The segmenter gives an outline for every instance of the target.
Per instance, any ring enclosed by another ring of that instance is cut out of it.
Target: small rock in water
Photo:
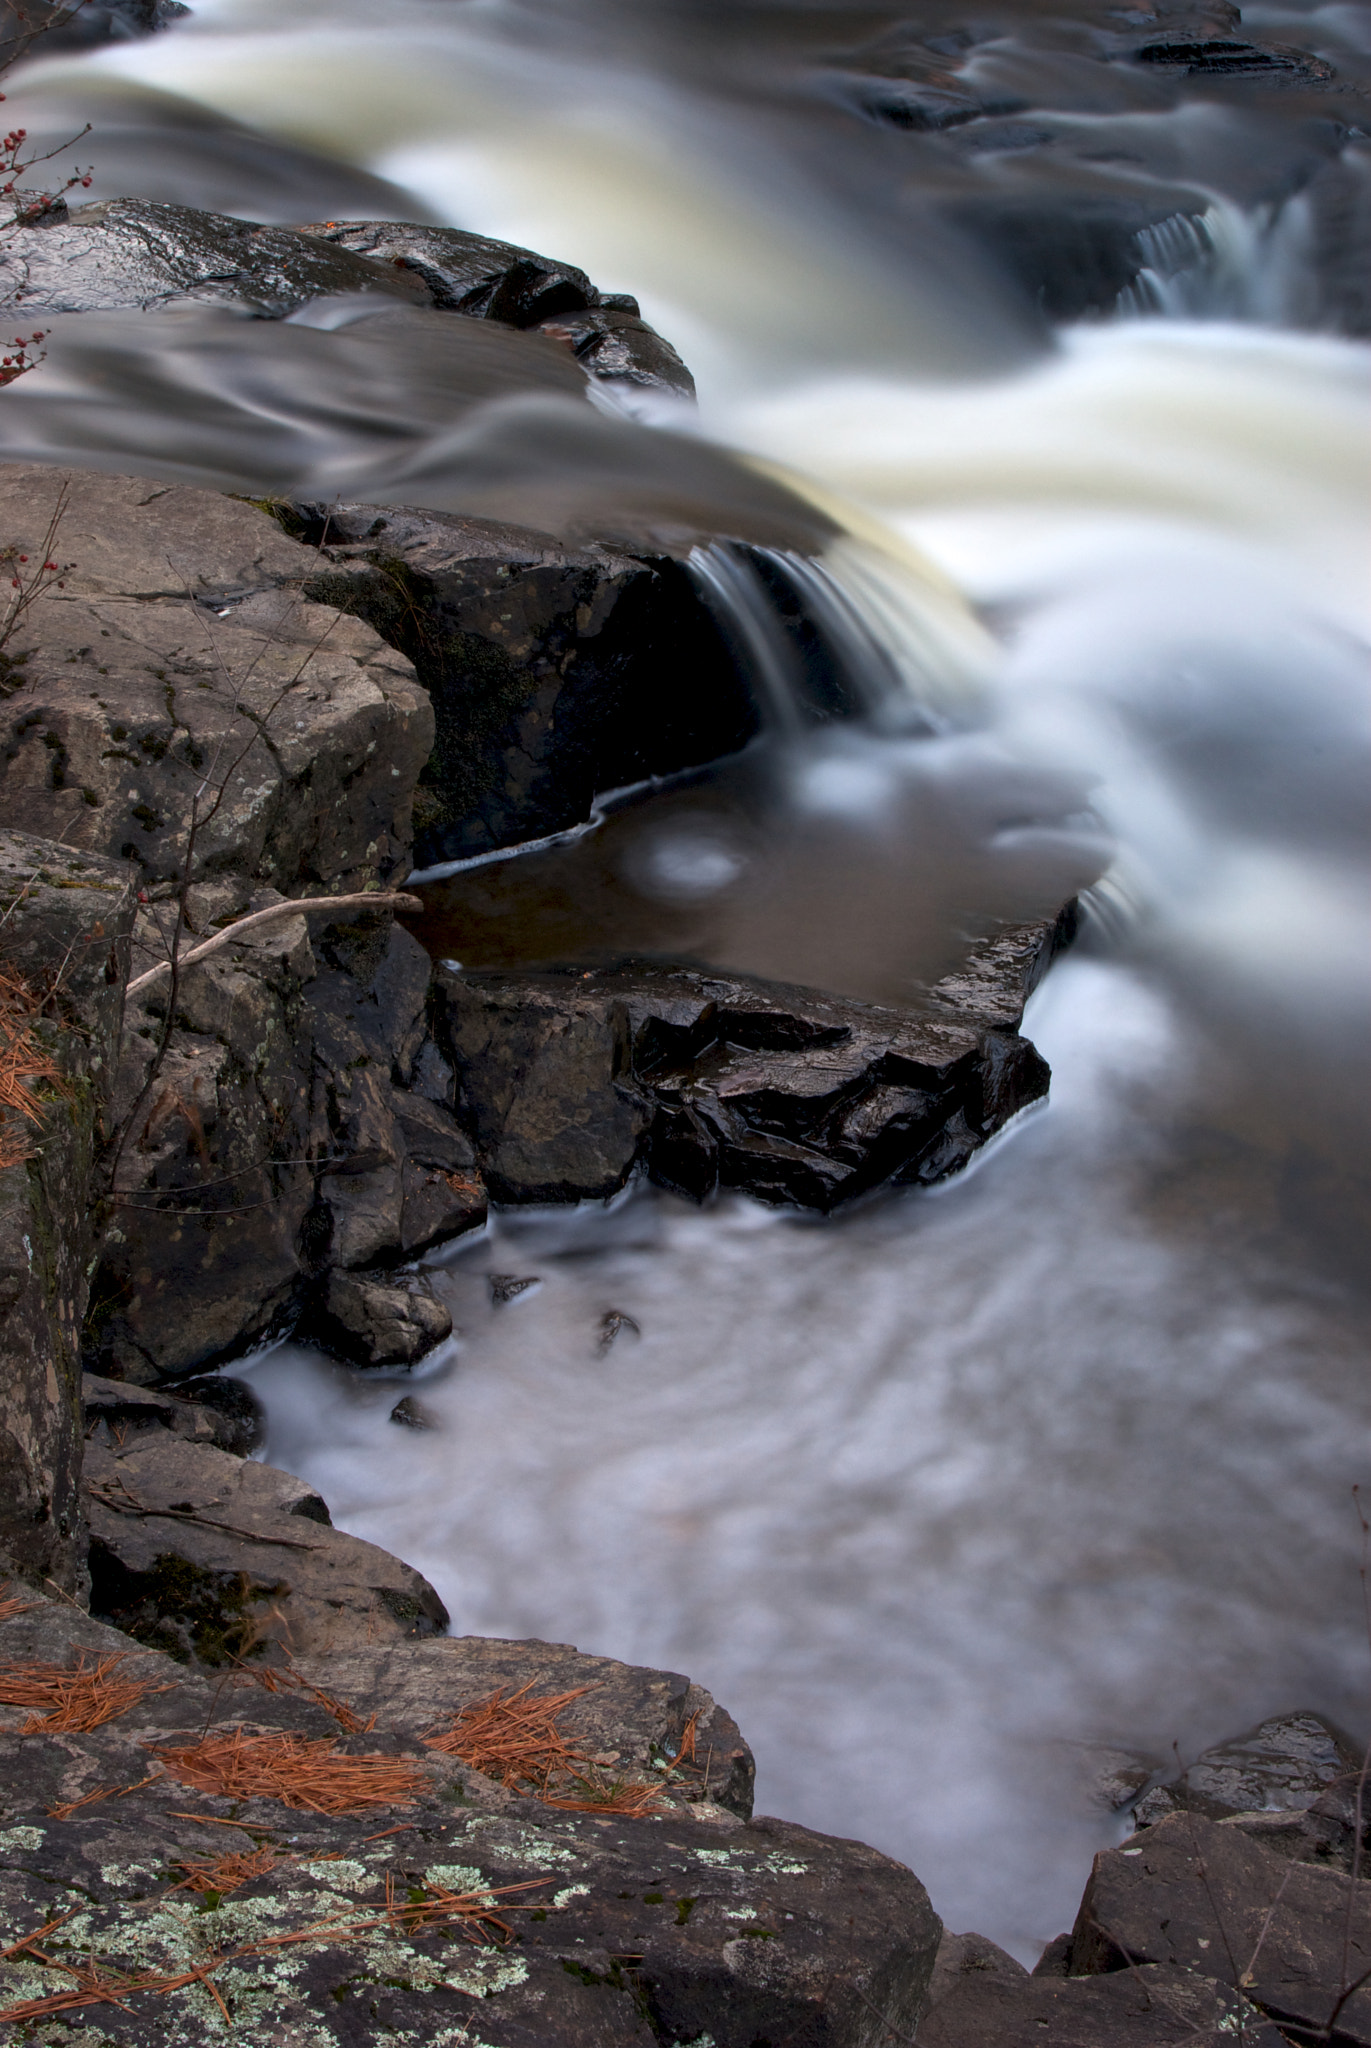
[[[599,1345],[602,1351],[607,1350],[612,1346],[621,1330],[628,1329],[636,1336],[641,1337],[641,1329],[636,1320],[626,1313],[611,1309],[602,1316],[599,1327],[600,1331]]]
[[[540,1284],[540,1276],[519,1276],[492,1273],[488,1276],[493,1306],[506,1305]]]
[[[1077,1756],[1083,1788],[1091,1804],[1109,1811],[1117,1811],[1133,1803],[1162,1768],[1160,1761],[1150,1755],[1103,1743],[1080,1743],[1071,1745]]]
[[[389,1421],[404,1427],[420,1430],[433,1430],[439,1426],[435,1416],[412,1396],[405,1396],[390,1410]]]

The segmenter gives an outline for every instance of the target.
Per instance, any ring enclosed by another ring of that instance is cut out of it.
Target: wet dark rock
[[[167,1431],[191,1443],[205,1443],[236,1456],[246,1457],[257,1447],[264,1434],[264,1412],[249,1387],[241,1381],[216,1375],[178,1381],[175,1394],[106,1379],[87,1372],[81,1381],[85,1436],[113,1449],[129,1448],[145,1431]]]
[[[1336,1870],[1290,1861],[1253,1841],[1238,1825],[1187,1812],[1170,1816],[1120,1848],[1097,1855],[1073,1934],[1072,1973],[1118,1972],[1125,1981],[1139,1965],[1182,1971],[1231,1987],[1240,1980],[1251,2002],[1280,2026],[1322,2030],[1338,2008],[1335,2039],[1351,2044],[1371,2044],[1371,1992],[1364,1986],[1342,1996],[1371,1964],[1371,1885]]]
[[[1334,66],[1311,54],[1282,45],[1263,45],[1230,38],[1196,38],[1178,37],[1144,43],[1133,54],[1136,62],[1176,71],[1191,77],[1268,77],[1273,73],[1320,81],[1334,77]]]
[[[279,320],[315,300],[353,293],[376,294],[383,300],[542,333],[570,352],[587,376],[687,400],[694,397],[693,378],[675,350],[642,319],[635,302],[601,295],[582,271],[523,249],[453,229],[384,220],[330,222],[297,226],[269,225],[160,199],[118,197],[70,206],[64,199],[7,232],[0,256],[0,308],[21,319],[129,308],[147,310],[185,299],[230,301],[260,319]]]
[[[535,329],[568,346],[590,375],[694,399],[694,381],[677,352],[642,319],[635,300],[602,296],[579,267],[557,263],[527,250],[455,229],[371,220],[315,224],[299,229],[336,247],[418,275],[437,307],[523,329]]]
[[[6,829],[0,836],[0,966],[30,992],[32,1005],[6,991],[5,1039],[30,1016],[34,1038],[64,1076],[61,1087],[37,1091],[38,1122],[0,1114],[0,1138],[12,1163],[0,1168],[0,1542],[23,1574],[77,1592],[85,1579],[85,1542],[79,1483],[81,1432],[79,1343],[88,1298],[93,1236],[94,1158],[117,1053],[121,986],[126,974],[135,897],[127,870],[116,862]]]
[[[23,38],[27,50],[45,57],[61,52],[84,50],[103,43],[140,39],[166,29],[193,12],[182,0],[54,0],[8,0],[0,13],[0,56],[13,41]]]
[[[920,2023],[918,2048],[1034,2048],[1049,2042],[1052,2048],[1188,2048],[1197,2041],[1237,2039],[1254,2048],[1283,2048],[1284,2037],[1240,1994],[1183,1968],[1141,1967],[1126,1974],[1079,1981],[1057,1981],[1026,1976],[1019,1985],[991,1976],[966,1978]]]
[[[203,1677],[148,1651],[128,1656],[123,1673],[163,1688],[91,1734],[22,1736],[23,1710],[0,1709],[7,1856],[0,1887],[6,1925],[21,1934],[72,1907],[94,1952],[134,1969],[184,1972],[187,1930],[221,1948],[308,1927],[332,1916],[382,1915],[388,1881],[410,1899],[426,1886],[533,1886],[498,1900],[512,1937],[506,1946],[473,1945],[390,1924],[292,1948],[288,1970],[272,1954],[243,1956],[214,1974],[239,2031],[259,2037],[284,2029],[342,2045],[385,2031],[407,2041],[458,2037],[476,2012],[488,2048],[609,2048],[712,2037],[718,2048],[862,2048],[872,2040],[873,2010],[903,2036],[913,2031],[942,1930],[916,1877],[878,1852],[773,1820],[746,1821],[711,1798],[682,1799],[670,1764],[692,1719],[701,1756],[739,1749],[730,1719],[686,1679],[580,1656],[562,1645],[464,1640],[350,1649],[297,1666],[307,1685],[269,1693],[244,1669]],[[419,1740],[463,1705],[528,1684],[538,1693],[587,1687],[562,1724],[578,1746],[641,1774],[667,1763],[661,1816],[563,1811],[504,1789]],[[337,1740],[345,1752],[403,1755],[419,1779],[415,1797],[400,1808],[329,1817],[258,1798],[229,1803],[150,1772],[148,1747],[242,1726]],[[46,1600],[0,1623],[0,1658],[66,1661],[128,1652],[128,1638]],[[120,2009],[100,2008],[99,2028],[130,2048],[177,2048],[204,2034],[203,1993],[194,1986],[161,1997],[135,1991]],[[191,1901],[181,1884],[186,1867],[271,1844],[275,1867],[229,1891]],[[5,2000],[46,1996],[62,1978],[13,1952],[0,1966]],[[328,1702],[342,1699],[372,1730],[342,1737]],[[184,1818],[185,1808],[242,1824],[220,1828]],[[87,1793],[127,1787],[126,1795],[73,1808]]]
[[[452,1315],[435,1294],[431,1282],[421,1274],[371,1274],[336,1271],[330,1271],[324,1286],[320,1311],[309,1323],[309,1337],[337,1356],[361,1366],[412,1365],[452,1334]]]
[[[429,306],[429,292],[412,273],[372,263],[306,235],[161,202],[120,198],[51,212],[37,225],[10,230],[0,253],[0,304],[24,319],[136,306],[144,310],[183,298],[239,301],[259,318],[278,319],[314,299],[348,292],[371,292],[410,305]]]
[[[569,346],[581,365],[598,380],[619,382],[692,402],[696,396],[694,378],[675,349],[637,313],[603,303],[580,311],[560,313],[538,323],[538,331]]]
[[[328,245],[414,275],[422,280],[430,301],[441,308],[518,327],[534,327],[558,314],[582,311],[599,303],[599,296],[587,275],[575,266],[559,264],[527,250],[457,229],[387,221],[341,221],[302,225],[297,232]]]
[[[604,1352],[612,1347],[621,1333],[626,1330],[636,1337],[641,1337],[641,1327],[632,1316],[617,1310],[609,1310],[601,1317],[599,1328],[599,1347]]]
[[[448,1620],[440,1599],[422,1576],[375,1546],[331,1528],[326,1506],[308,1484],[280,1471],[159,1430],[143,1430],[120,1446],[89,1440],[84,1475],[91,1535],[92,1610],[139,1640],[200,1668],[218,1668],[243,1656],[275,1663],[299,1653],[330,1657],[348,1646],[442,1632]]]
[[[304,590],[312,600],[355,613],[410,658],[434,706],[436,737],[415,804],[416,862],[421,867],[541,837],[584,821],[602,792],[720,758],[741,748],[757,729],[757,711],[724,644],[678,564],[646,561],[592,544],[574,549],[523,529],[419,510],[342,503],[282,510],[287,525],[323,551]]]
[[[480,1168],[498,1199],[521,1202],[603,1197],[620,1188],[639,1160],[657,1183],[702,1201],[720,1187],[738,1188],[759,1199],[826,1210],[888,1182],[929,1183],[957,1170],[1006,1119],[1047,1091],[1047,1068],[1015,1029],[1027,993],[1059,934],[1051,925],[1013,928],[986,941],[916,1009],[898,1011],[737,978],[646,966],[557,974],[438,974],[439,1034],[457,1077],[459,1115],[472,1135]]]

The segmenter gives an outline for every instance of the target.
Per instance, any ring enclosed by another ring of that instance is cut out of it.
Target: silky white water
[[[433,216],[581,261],[604,289],[633,290],[700,375],[701,417],[669,425],[778,464],[920,549],[980,608],[998,649],[969,722],[1018,772],[1075,778],[1111,839],[1087,948],[1052,972],[1026,1026],[1054,1067],[1053,1096],[955,1183],[821,1224],[729,1201],[702,1213],[640,1189],[607,1212],[505,1217],[442,1264],[460,1334],[415,1389],[437,1428],[402,1432],[387,1419],[398,1392],[287,1345],[244,1366],[269,1410],[269,1456],[320,1486],[338,1523],[402,1553],[438,1585],[458,1631],[544,1636],[690,1673],[730,1706],[759,1755],[759,1808],[872,1842],[913,1864],[951,1925],[976,1927],[1028,1957],[1072,1918],[1091,1850],[1118,1824],[1087,1804],[1074,1744],[1100,1740],[1183,1754],[1284,1708],[1313,1707],[1364,1733],[1369,1676],[1353,1487],[1368,1478],[1364,1337],[1367,712],[1364,447],[1368,350],[1333,337],[1221,321],[1117,319],[1044,339],[986,271],[936,234],[896,247],[874,160],[825,178],[794,109],[685,63],[657,13],[634,31],[609,8],[373,7],[216,0],[173,36],[31,71],[32,90],[160,88],[394,180]],[[302,340],[294,410],[229,372],[215,450],[310,424],[315,452],[392,495],[457,474],[442,409],[395,385],[383,433],[355,400],[325,408],[330,337]],[[89,456],[132,467],[142,427],[90,383]],[[873,884],[854,840],[827,916],[857,918]],[[1182,116],[1140,103],[1121,115],[1157,150],[1175,146]],[[1184,115],[1192,153],[1234,148],[1232,122],[1206,108]],[[541,1288],[494,1309],[488,1272],[538,1275]],[[603,1353],[595,1334],[608,1308],[638,1322]],[[44,402],[40,374],[10,394],[33,412]],[[566,464],[548,453],[544,490],[565,490]],[[196,408],[173,423],[195,463]],[[1277,286],[1241,301],[1280,316]]]

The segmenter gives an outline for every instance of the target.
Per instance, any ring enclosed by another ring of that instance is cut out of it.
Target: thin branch
[[[239,942],[246,932],[301,913],[365,909],[393,909],[418,911],[423,908],[422,900],[408,893],[371,891],[337,897],[316,897],[288,900],[242,917],[206,941],[179,956],[181,971],[204,960],[230,944]],[[171,971],[172,960],[165,960],[127,984],[126,996],[135,995]]]

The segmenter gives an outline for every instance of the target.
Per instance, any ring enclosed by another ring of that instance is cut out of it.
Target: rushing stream
[[[173,34],[33,64],[20,94],[34,127],[91,114],[100,186],[290,221],[329,207],[449,221],[581,262],[606,290],[632,290],[698,374],[702,414],[569,421],[564,394],[509,400],[495,359],[447,355],[420,314],[250,325],[217,308],[59,321],[49,364],[5,397],[4,451],[273,487],[279,481],[528,518],[620,503],[630,525],[754,501],[757,459],[790,475],[825,530],[828,570],[896,659],[922,632],[922,731],[853,730],[767,808],[721,784],[709,802],[749,813],[749,851],[708,840],[702,889],[724,892],[688,942],[709,959],[888,996],[931,971],[961,915],[1032,914],[1097,875],[1084,942],[1033,998],[1027,1028],[1053,1066],[1052,1096],[954,1182],[821,1223],[728,1199],[702,1212],[640,1187],[606,1210],[507,1214],[438,1261],[459,1331],[414,1389],[435,1429],[393,1428],[396,1387],[287,1344],[244,1365],[269,1409],[269,1457],[319,1485],[340,1524],[398,1551],[435,1581],[459,1631],[542,1636],[689,1673],[728,1703],[758,1752],[760,1808],[873,1842],[914,1866],[944,1916],[1031,1956],[1071,1918],[1091,1852],[1116,1824],[1086,1799],[1080,1744],[1191,1751],[1281,1709],[1312,1707],[1365,1734],[1368,1670],[1354,1486],[1367,1480],[1364,1333],[1367,724],[1363,345],[1314,328],[1314,212],[1264,198],[1260,174],[1286,144],[1233,101],[1169,98],[1155,77],[1077,80],[1072,33],[1025,3],[1022,38],[936,10],[963,84],[1027,93],[1045,78],[1067,114],[1005,118],[975,165],[955,136],[854,117],[864,63],[831,52],[893,34],[886,11],[453,0],[208,0]],[[1149,227],[1145,266],[1111,314],[1054,331],[955,223],[957,205],[1028,192],[1050,143],[1057,177],[1189,180],[1212,198],[1201,225]],[[1354,8],[1260,6],[1244,27],[1352,64],[1369,40]],[[495,1307],[490,1272],[537,1276],[542,1285]],[[609,1309],[634,1319],[605,1350],[595,1334]],[[912,566],[913,547],[980,613]]]

